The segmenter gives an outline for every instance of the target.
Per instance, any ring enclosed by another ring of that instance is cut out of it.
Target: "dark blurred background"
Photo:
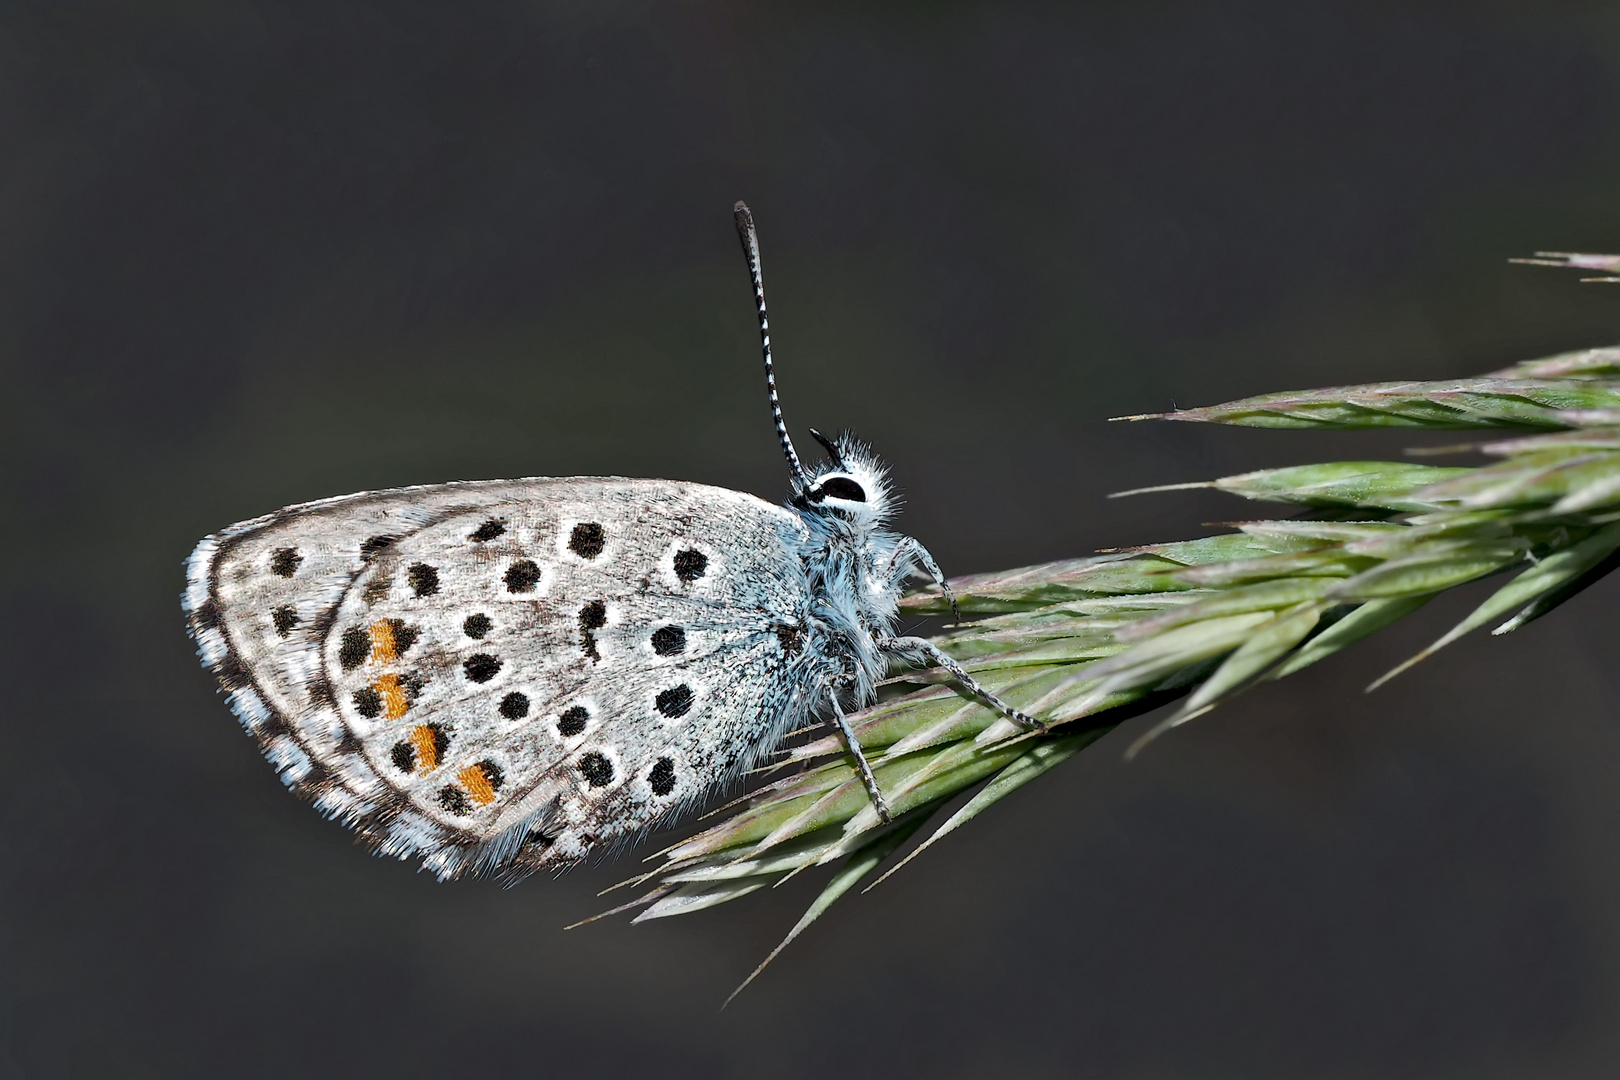
[[[1105,417],[1302,386],[1481,373],[1520,359],[1620,340],[1620,291],[1504,261],[1539,249],[1620,251],[1620,10],[1610,3],[1018,3],[854,4],[55,2],[0,10],[0,605],[0,808],[0,1076],[427,1076],[1612,1077],[1620,1060],[1620,678],[1614,666],[1615,581],[1509,639],[1471,638],[1368,698],[1361,687],[1479,599],[1454,597],[1331,663],[1252,695],[1122,763],[1140,719],[957,834],[870,895],[841,902],[725,1013],[719,1002],[792,923],[820,883],[812,877],[691,918],[565,931],[634,860],[520,885],[437,884],[408,865],[373,858],[283,790],[196,664],[180,618],[181,561],[203,534],[284,504],[366,488],[467,478],[605,473],[703,480],[779,498],[786,482],[763,403],[752,312],[729,207],[745,196],[759,216],[789,423],[854,428],[887,455],[910,502],[903,524],[957,574],[1190,536],[1256,508],[1193,493],[1104,502],[1107,491],[1327,458],[1392,456],[1429,438],[1105,424]]]

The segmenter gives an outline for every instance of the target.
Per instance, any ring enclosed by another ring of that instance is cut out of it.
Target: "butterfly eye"
[[[810,500],[819,502],[826,498],[834,498],[845,501],[863,503],[867,501],[866,493],[859,483],[849,477],[841,476],[834,476],[825,480],[809,493]]]

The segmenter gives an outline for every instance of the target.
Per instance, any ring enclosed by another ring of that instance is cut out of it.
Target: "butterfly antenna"
[[[809,484],[785,424],[777,392],[773,368],[768,320],[757,235],[750,208],[740,200],[734,207],[734,216],[737,229],[748,264],[757,307],[769,401],[777,434],[790,469],[796,490],[803,491]]]

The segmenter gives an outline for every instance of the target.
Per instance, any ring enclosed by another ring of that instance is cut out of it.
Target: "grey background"
[[[1605,3],[598,4],[15,3],[0,10],[0,605],[0,1072],[25,1077],[418,1075],[1336,1077],[1609,1076],[1620,1063],[1620,723],[1610,581],[1519,636],[1468,640],[1369,698],[1364,683],[1467,610],[1462,595],[1328,664],[1244,699],[1124,765],[1119,754],[1141,719],[986,816],[870,895],[842,902],[727,1012],[717,1005],[809,902],[812,878],[688,919],[565,931],[633,861],[503,889],[481,882],[445,885],[352,848],[349,835],[285,794],[197,667],[178,612],[182,559],[202,534],[293,501],[404,483],[535,474],[614,473],[705,480],[778,498],[786,483],[761,399],[750,303],[728,211],[746,196],[760,220],[789,423],[856,429],[887,455],[910,502],[903,524],[957,574],[1196,534],[1254,509],[1188,493],[1106,503],[1107,491],[1316,459],[1396,455],[1418,436],[1297,434],[1103,423],[1108,416],[1304,385],[1473,374],[1538,354],[1620,341],[1620,293],[1503,261],[1539,248],[1620,251],[1620,13]]]

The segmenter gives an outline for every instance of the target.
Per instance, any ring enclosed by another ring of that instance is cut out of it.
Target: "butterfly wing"
[[[184,604],[203,662],[218,675],[233,708],[290,786],[354,827],[377,851],[418,857],[442,878],[470,871],[522,872],[575,862],[604,841],[636,835],[697,801],[803,719],[807,670],[799,634],[808,585],[794,552],[804,527],[793,514],[748,495],[701,485],[652,480],[572,478],[458,483],[360,494],[291,507],[210,536],[192,553]]]

